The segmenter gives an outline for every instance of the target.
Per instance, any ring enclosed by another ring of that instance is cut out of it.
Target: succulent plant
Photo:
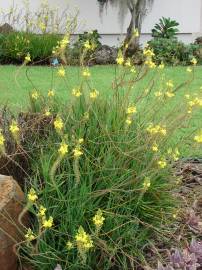
[[[200,269],[198,268],[202,266],[202,242],[197,241],[194,239],[192,239],[191,244],[186,248],[182,250],[178,249],[175,249],[174,252],[170,252],[169,259],[169,263],[165,266],[160,262],[158,262],[157,270],[195,270]]]

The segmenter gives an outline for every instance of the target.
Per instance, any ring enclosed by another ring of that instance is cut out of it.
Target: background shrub
[[[39,35],[31,33],[19,32],[14,32],[2,35],[0,42],[1,42],[1,49],[2,53],[0,56],[1,62],[6,63],[22,63],[25,57],[29,52],[32,56],[32,61],[43,61],[49,62],[49,58],[51,57],[53,48],[57,45],[57,43],[61,38],[61,36],[57,34],[47,34]]]
[[[179,65],[177,64],[185,65],[189,65],[190,63],[190,59],[197,55],[197,52],[199,48],[199,46],[195,44],[191,44],[187,45],[180,41],[176,39],[159,38],[155,38],[148,42],[148,43],[151,49],[152,48],[155,54],[154,58],[155,62],[159,63],[164,62],[165,64],[172,65]]]

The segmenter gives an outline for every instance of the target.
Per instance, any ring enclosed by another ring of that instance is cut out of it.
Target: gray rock
[[[116,48],[108,46],[109,45],[103,45],[95,51],[94,56],[95,63],[101,65],[110,64],[114,64],[116,61],[118,50]]]
[[[1,26],[0,27],[0,33],[5,34],[7,34],[14,31],[13,27],[7,23],[6,23]]]

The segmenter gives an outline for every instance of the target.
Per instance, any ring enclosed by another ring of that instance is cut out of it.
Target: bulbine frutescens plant
[[[42,96],[39,89],[35,88],[30,94],[32,111],[41,113],[36,115],[36,122],[44,118],[45,131],[38,135],[33,132],[32,136],[22,146],[31,156],[33,173],[30,178],[30,188],[27,197],[28,201],[25,209],[30,211],[34,217],[32,226],[26,230],[25,240],[15,247],[21,257],[27,260],[38,269],[48,270],[54,268],[59,263],[63,269],[136,269],[138,264],[147,265],[146,250],[156,242],[163,242],[173,238],[172,225],[180,214],[180,205],[174,195],[174,191],[180,180],[173,175],[173,164],[181,157],[180,150],[181,146],[189,140],[193,148],[202,142],[200,130],[192,134],[187,134],[179,138],[175,136],[175,132],[186,125],[186,121],[191,117],[194,110],[201,106],[201,98],[187,92],[180,105],[174,102],[182,87],[188,87],[193,80],[196,61],[192,58],[190,66],[187,70],[187,80],[180,85],[175,85],[171,78],[166,78],[164,71],[164,63],[158,66],[152,61],[153,53],[148,46],[144,49],[145,63],[142,67],[136,68],[129,59],[125,58],[124,49],[119,51],[115,73],[115,77],[111,87],[105,94],[102,89],[94,89],[92,72],[84,61],[86,53],[94,46],[87,41],[84,45],[78,82],[73,89],[69,89],[72,97],[67,104],[61,100],[57,99],[57,89],[51,89],[47,92],[47,96]],[[64,50],[68,51],[69,41],[69,34],[53,50],[53,58],[65,57]],[[56,64],[53,71],[54,76],[58,76],[65,81],[68,90],[68,69],[61,64]],[[10,131],[17,143],[20,144],[20,135],[25,127],[21,128],[19,123],[12,121]],[[6,155],[4,146],[5,140],[2,133],[0,139],[2,153]],[[31,61],[31,55],[26,55],[25,64]],[[139,87],[139,81],[145,81],[145,87]]]

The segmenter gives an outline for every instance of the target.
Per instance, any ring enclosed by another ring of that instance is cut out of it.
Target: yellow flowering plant
[[[201,95],[194,95],[189,89],[192,82],[190,78],[195,71],[195,61],[191,67],[194,71],[188,76],[186,69],[183,69],[185,81],[179,84],[172,75],[164,69],[164,63],[155,63],[154,58],[154,51],[148,47],[144,49],[145,60],[141,67],[134,65],[132,59],[125,55],[125,48],[120,49],[117,56],[117,65],[113,66],[115,77],[109,84],[94,80],[94,69],[89,66],[84,54],[74,84],[63,78],[63,71],[58,79],[57,71],[62,67],[54,67],[53,74],[56,78],[69,96],[67,101],[63,98],[51,98],[45,92],[45,98],[40,92],[38,116],[34,116],[33,123],[39,123],[39,118],[43,120],[39,130],[34,129],[30,140],[23,140],[23,148],[29,153],[32,170],[29,177],[31,186],[36,188],[28,192],[28,205],[33,215],[33,231],[27,231],[25,254],[34,254],[29,252],[32,240],[36,240],[36,248],[33,242],[33,249],[37,255],[37,259],[33,258],[33,262],[40,267],[46,265],[49,269],[58,262],[64,268],[68,266],[77,269],[89,268],[94,269],[105,269],[107,264],[111,268],[112,257],[117,269],[134,268],[138,259],[142,264],[146,262],[144,246],[148,248],[158,239],[158,244],[164,245],[176,232],[176,221],[172,214],[182,206],[175,195],[177,179],[173,171],[174,166],[184,154],[184,149],[201,147],[201,127],[192,127],[191,132],[185,130],[190,120],[201,107]],[[55,49],[55,54],[65,47],[68,53],[69,38],[65,38]],[[82,45],[82,53],[91,50],[91,43],[87,40]],[[74,79],[75,74],[68,70],[69,78]],[[45,117],[44,112],[51,112],[51,117]],[[54,84],[49,88],[58,90]],[[195,113],[188,113],[189,109]],[[45,251],[48,256],[44,256]]]

